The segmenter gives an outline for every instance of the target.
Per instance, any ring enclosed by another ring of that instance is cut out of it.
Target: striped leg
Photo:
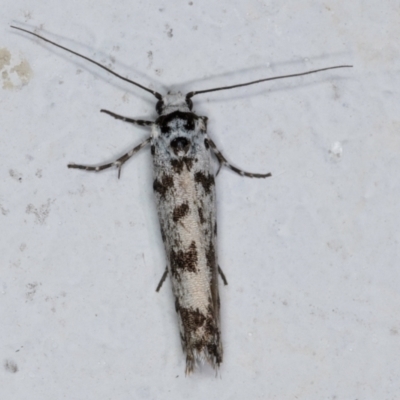
[[[227,167],[239,175],[254,178],[264,178],[272,176],[271,173],[264,174],[256,173],[250,173],[242,170],[230,164],[223,155],[218,149],[213,141],[209,138],[207,138],[208,144],[210,145],[213,152],[217,158],[218,161],[220,165],[217,174],[219,173],[221,166],[222,165]]]
[[[218,266],[218,271],[222,280],[224,284],[224,285],[228,285],[227,279],[226,279],[225,275],[219,265]]]
[[[167,266],[164,272],[156,289],[156,293],[157,291],[158,293],[161,288],[163,284],[167,277],[168,273],[168,268]]]
[[[76,164],[68,164],[68,168],[82,169],[88,171],[93,171],[98,172],[105,169],[115,166],[118,168],[118,178],[120,178],[121,170],[123,164],[130,158],[145,146],[151,142],[151,136],[143,142],[116,160],[110,163],[101,165],[96,167]]]
[[[150,121],[142,120],[138,120],[129,118],[119,115],[107,110],[102,109],[99,111],[107,114],[117,119],[127,122],[135,124],[141,126],[150,126],[154,124],[154,122]]]

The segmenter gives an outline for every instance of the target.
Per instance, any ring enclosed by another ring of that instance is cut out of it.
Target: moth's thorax
[[[169,114],[175,111],[190,112],[192,108],[191,105],[192,105],[191,100],[187,100],[185,95],[179,92],[177,93],[169,93],[163,96],[161,100],[157,104],[156,109],[159,115],[162,116]]]

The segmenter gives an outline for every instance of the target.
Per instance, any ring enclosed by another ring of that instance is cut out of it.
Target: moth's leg
[[[118,178],[120,178],[121,170],[123,164],[130,158],[145,146],[151,142],[151,136],[143,142],[116,160],[110,163],[101,165],[96,167],[76,164],[68,164],[68,168],[82,169],[88,171],[93,171],[98,172],[105,169],[115,166],[118,168]]]
[[[133,119],[129,118],[119,115],[107,110],[103,109],[102,109],[99,111],[107,114],[117,119],[127,122],[135,124],[141,126],[150,126],[154,124],[154,122],[150,121]]]
[[[210,146],[213,152],[217,158],[221,168],[221,164],[229,168],[233,171],[242,176],[244,176],[254,178],[264,178],[272,176],[271,173],[264,174],[256,173],[252,173],[244,171],[230,164],[223,155],[218,149],[213,141],[209,138],[206,138],[207,142]],[[220,169],[219,167],[217,174],[218,174]]]
[[[220,173],[222,166],[221,160],[220,162],[218,159],[218,165],[217,174],[216,172],[215,176],[218,176],[219,172]]]
[[[217,158],[218,162],[218,169],[216,173],[216,176],[218,176],[218,174],[219,174],[223,164],[222,163],[219,158],[218,160]]]
[[[161,288],[163,284],[167,277],[168,273],[168,268],[167,266],[160,281],[156,289],[156,293],[157,291],[158,293]]]
[[[228,285],[227,279],[226,278],[222,270],[218,264],[218,271],[224,284],[224,285]]]

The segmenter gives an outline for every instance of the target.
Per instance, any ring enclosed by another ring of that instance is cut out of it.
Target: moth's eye
[[[156,110],[159,115],[160,115],[164,106],[163,100],[159,100],[156,105]]]
[[[160,128],[162,133],[165,134],[169,134],[171,130],[171,129],[168,125],[164,124],[166,125],[161,125]]]
[[[188,106],[189,110],[192,110],[193,106],[193,103],[191,99],[190,98],[186,98],[186,102]]]
[[[171,146],[175,154],[177,154],[180,152],[182,152],[187,153],[187,152],[189,149],[190,145],[189,140],[184,137],[178,137],[171,141]]]

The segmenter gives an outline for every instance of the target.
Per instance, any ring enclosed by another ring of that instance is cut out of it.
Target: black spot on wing
[[[215,181],[214,176],[210,174],[206,174],[202,172],[197,172],[195,175],[195,180],[198,184],[199,182],[203,187],[206,193],[209,194],[211,190],[211,187],[215,185]]]
[[[159,194],[162,198],[165,198],[166,194],[167,193],[169,189],[173,187],[173,177],[169,175],[164,174],[161,180],[155,179],[153,184],[153,188],[155,192]]]
[[[180,308],[179,312],[181,317],[183,327],[184,327],[185,332],[192,332],[198,329],[203,326],[203,325],[206,320],[206,316],[204,315],[197,309],[196,310],[184,308]]]
[[[200,217],[200,223],[203,224],[206,222],[206,221],[203,214],[203,210],[200,206],[198,209],[199,219]]]
[[[176,312],[179,312],[180,308],[180,306],[178,298],[176,298],[175,301],[175,308]]]
[[[155,151],[155,146],[153,145],[151,145],[151,153],[154,157]]]
[[[184,156],[183,161],[186,166],[188,171],[190,171],[193,165],[193,159],[189,157],[185,157]]]
[[[220,335],[218,327],[218,323],[215,318],[214,315],[212,308],[209,306],[204,326],[206,334],[211,338],[214,338],[214,340],[210,340],[208,344],[207,345],[208,350],[211,354],[215,356],[220,356],[219,351],[217,344],[219,343],[219,337]],[[210,352],[210,348],[212,348],[212,351]]]
[[[193,165],[193,159],[189,157],[181,157],[183,158],[175,159],[171,160],[171,165],[174,171],[174,172],[179,174],[183,171],[183,167],[186,165],[187,170],[190,171]]]
[[[171,161],[171,165],[175,173],[180,174],[182,172],[183,168],[183,163],[182,159],[174,159],[172,160]]]
[[[220,352],[219,339],[217,341],[210,343],[207,345],[207,349],[208,353],[211,357],[211,358],[217,367],[219,367],[222,362],[222,352]]]
[[[180,219],[185,217],[189,212],[189,207],[188,203],[184,203],[180,205],[175,207],[173,211],[173,220],[174,222],[178,222]]]
[[[161,224],[160,227],[160,229],[163,242],[166,243],[166,236],[163,228]]]
[[[210,241],[208,245],[208,247],[206,251],[206,255],[207,265],[210,269],[212,272],[216,267],[217,269],[216,262],[216,257],[214,245],[212,241]]]
[[[180,280],[180,276],[181,272],[197,272],[198,253],[197,252],[196,244],[193,240],[187,251],[178,250],[176,253],[174,249],[171,249],[169,256],[171,268],[172,275],[178,280]]]
[[[211,304],[205,314],[198,310],[200,309],[180,308],[179,313],[181,319],[184,332],[184,339],[181,334],[181,339],[186,348],[187,356],[187,372],[192,372],[194,367],[195,353],[204,354],[206,358],[214,368],[219,366],[222,361],[222,347],[220,341],[220,334],[218,326],[218,321],[215,319]]]

